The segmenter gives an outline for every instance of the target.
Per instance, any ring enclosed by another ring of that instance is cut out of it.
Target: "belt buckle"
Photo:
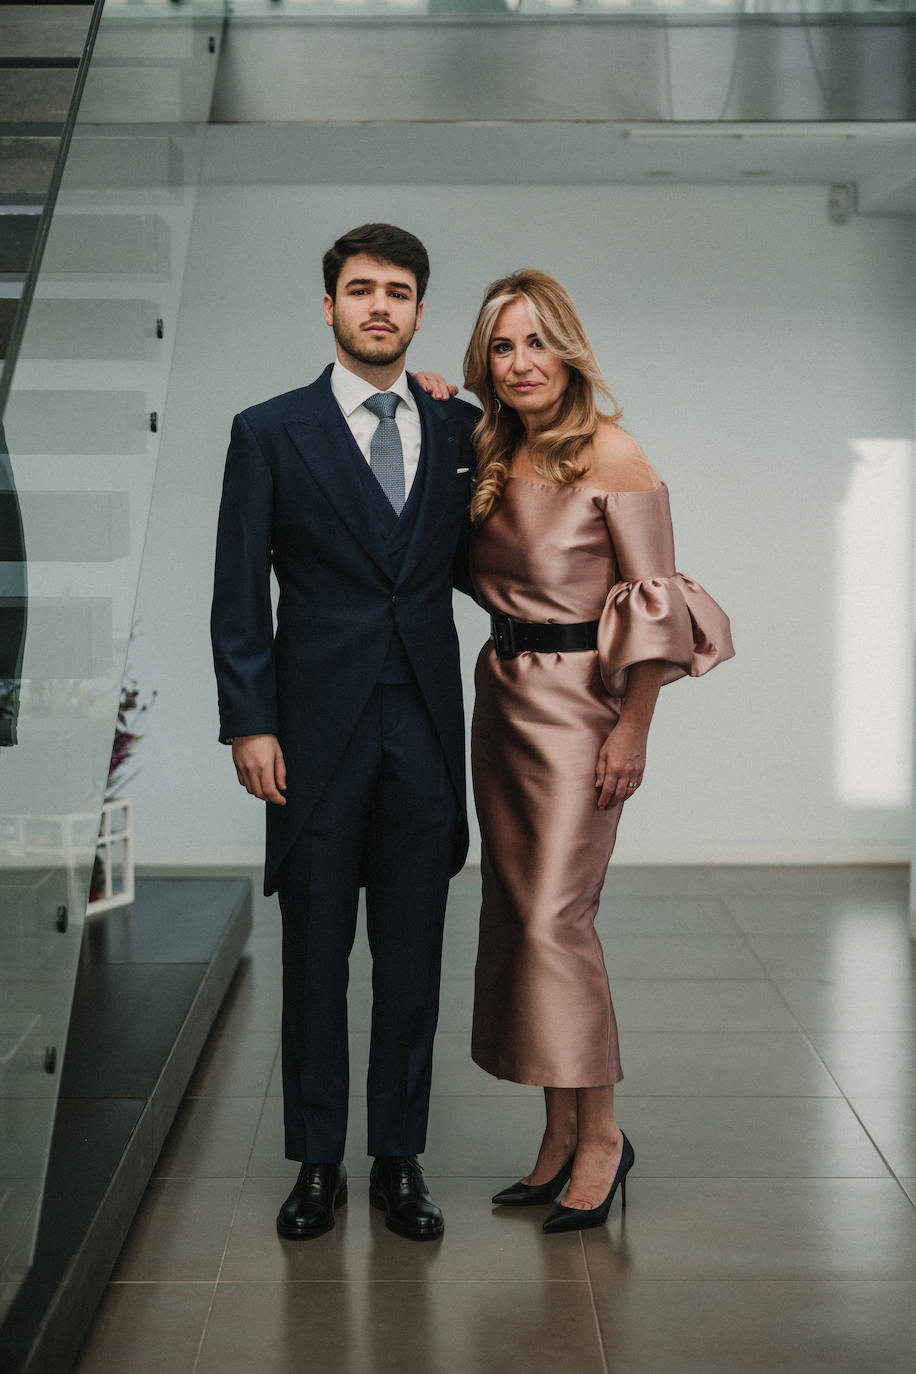
[[[515,644],[514,623],[511,618],[505,615],[492,615],[491,620],[491,635],[498,659],[511,659],[517,656],[518,651]]]

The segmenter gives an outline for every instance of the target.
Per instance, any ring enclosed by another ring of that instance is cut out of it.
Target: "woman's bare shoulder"
[[[637,441],[616,423],[605,419],[600,425],[585,455],[590,467],[583,480],[588,484],[611,492],[654,491],[663,485]]]

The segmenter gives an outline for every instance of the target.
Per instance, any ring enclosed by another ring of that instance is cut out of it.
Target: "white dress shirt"
[[[371,440],[379,423],[378,417],[364,407],[363,402],[379,390],[344,367],[338,359],[333,366],[330,379],[332,392],[365,459],[369,464]],[[421,444],[421,424],[417,406],[407,384],[406,370],[397,379],[387,390],[402,398],[394,417],[400,434],[404,465],[405,489],[405,502],[409,494],[418,469]]]

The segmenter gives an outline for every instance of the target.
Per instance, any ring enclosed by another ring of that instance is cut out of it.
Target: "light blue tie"
[[[379,392],[366,399],[362,405],[380,419],[370,444],[370,468],[396,513],[400,514],[405,502],[405,479],[402,444],[397,424],[394,418],[395,412],[402,398],[393,392]]]

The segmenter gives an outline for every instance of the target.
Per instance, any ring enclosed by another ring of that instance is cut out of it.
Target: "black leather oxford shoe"
[[[387,1228],[405,1237],[418,1240],[434,1239],[442,1235],[444,1228],[442,1212],[432,1200],[423,1177],[422,1169],[415,1156],[376,1158],[370,1172],[370,1203],[385,1212]]]
[[[347,1202],[347,1175],[343,1164],[303,1163],[295,1186],[281,1207],[277,1219],[277,1231],[283,1238],[297,1240],[318,1237],[335,1226],[335,1209]]]

